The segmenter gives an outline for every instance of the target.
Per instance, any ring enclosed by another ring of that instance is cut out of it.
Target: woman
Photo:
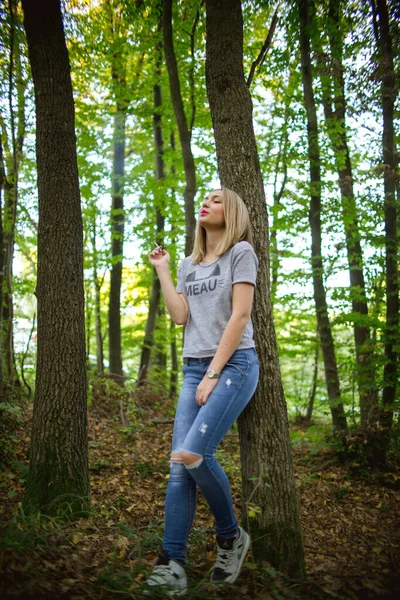
[[[176,324],[186,324],[183,353],[184,361],[184,379],[175,417],[169,481],[167,489],[163,548],[156,565],[147,582],[147,586],[161,586],[170,595],[183,595],[187,589],[187,580],[184,568],[187,543],[195,512],[196,502],[196,485],[202,491],[214,515],[217,546],[217,560],[211,574],[211,581],[218,583],[232,583],[237,579],[250,544],[250,537],[238,524],[234,511],[228,478],[214,456],[215,450],[253,395],[258,382],[259,370],[258,359],[254,346],[251,313],[258,261],[253,249],[250,219],[244,203],[236,193],[225,188],[211,191],[202,203],[196,229],[193,253],[181,262],[178,272],[178,284],[175,290],[168,267],[169,254],[159,245],[150,255],[150,262],[156,268],[169,314]]]

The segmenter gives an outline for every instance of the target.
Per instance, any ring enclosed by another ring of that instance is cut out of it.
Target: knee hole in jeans
[[[189,452],[183,450],[180,454],[182,458],[184,464],[187,469],[192,469],[196,468],[200,466],[203,460],[203,456]]]

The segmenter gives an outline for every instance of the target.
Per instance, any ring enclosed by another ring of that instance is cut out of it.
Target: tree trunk
[[[177,347],[177,330],[175,324],[171,318],[170,323],[170,336],[171,344],[170,342],[171,362],[170,385],[170,390],[171,396],[175,396],[178,392],[178,371],[179,367]],[[174,233],[176,228],[175,224],[171,224],[171,246],[175,248],[177,245],[177,241]],[[173,152],[175,151],[175,140],[174,131],[171,129],[170,138],[170,147]],[[175,190],[173,187],[170,194],[173,202],[176,202],[176,195]],[[174,177],[176,170],[174,162],[172,160],[170,171]],[[174,261],[174,257],[172,257],[170,267],[172,273],[176,265]]]
[[[305,419],[305,423],[308,427],[311,423],[311,422],[316,394],[317,386],[318,371],[319,345],[319,341],[318,332],[317,330],[316,339],[316,343],[314,359],[314,364],[312,384],[310,392],[306,415]]]
[[[322,84],[323,102],[328,134],[334,152],[341,196],[344,228],[345,228],[347,256],[349,269],[352,312],[355,316],[354,325],[354,334],[358,376],[358,386],[360,402],[360,414],[362,427],[366,427],[369,413],[374,411],[377,401],[377,391],[375,386],[374,367],[374,356],[370,341],[370,332],[366,322],[368,315],[368,306],[366,297],[363,267],[363,260],[357,214],[357,209],[354,195],[351,159],[347,139],[346,114],[346,104],[342,58],[343,42],[340,27],[340,3],[336,0],[329,0],[329,20],[327,30],[329,36],[331,56],[331,67],[328,77],[321,76]],[[331,89],[333,83],[333,95]]]
[[[171,396],[175,396],[177,394],[178,372],[178,357],[177,353],[176,332],[176,328],[175,324],[171,319],[170,324],[170,344],[171,362],[170,385],[170,392]]]
[[[1,301],[3,346],[5,362],[4,362],[6,377],[9,386],[19,384],[17,372],[15,366],[13,325],[14,317],[13,295],[12,290],[13,282],[12,269],[14,254],[16,219],[17,221],[18,188],[19,171],[22,155],[26,124],[25,117],[25,98],[26,82],[22,78],[21,53],[21,44],[18,40],[18,34],[17,27],[23,27],[19,20],[15,0],[10,0],[9,5],[10,31],[10,39],[9,43],[10,55],[8,74],[9,85],[8,90],[8,99],[10,118],[10,127],[11,135],[9,159],[4,162],[8,169],[4,173],[4,186],[3,245],[3,268],[1,272],[2,281],[1,285],[2,291]],[[16,95],[17,101],[17,110],[15,115],[13,99]]]
[[[152,277],[152,282],[148,313],[145,330],[142,348],[139,372],[137,381],[138,385],[142,385],[147,376],[150,360],[153,343],[158,308],[160,296],[160,283],[157,274],[153,268]]]
[[[263,184],[252,121],[252,104],[250,94],[245,82],[243,67],[243,26],[240,0],[206,0],[207,17],[206,82],[216,143],[219,173],[222,184],[236,191],[244,200],[248,208],[254,232],[256,253],[261,258],[254,303],[253,317],[255,329],[255,340],[260,359],[261,373],[260,381],[254,397],[239,419],[244,508],[250,503],[259,506],[260,512],[247,517],[245,523],[250,529],[253,540],[252,546],[257,559],[268,560],[276,568],[296,578],[303,578],[305,571],[303,546],[296,493],[287,411],[281,379],[270,297],[268,219]]]
[[[3,312],[1,308],[3,306],[4,292],[4,237],[3,214],[3,206],[2,193],[4,188],[5,178],[5,172],[3,154],[3,143],[1,131],[0,130],[0,387],[0,401],[2,402],[6,400],[7,390],[4,365],[5,361],[5,354],[3,328]]]
[[[118,382],[122,382],[120,378],[123,374],[122,357],[120,304],[121,296],[122,273],[124,230],[124,190],[125,144],[126,106],[117,101],[114,122],[112,192],[111,224],[112,246],[111,250],[112,260],[110,283],[109,312],[108,316],[109,326],[109,366],[110,374],[115,375]],[[113,75],[114,79],[118,79],[114,68]]]
[[[379,66],[378,71],[381,81],[381,95],[383,119],[383,132],[382,141],[383,155],[384,197],[386,289],[385,361],[383,378],[382,407],[380,418],[380,422],[383,427],[382,435],[381,456],[375,456],[375,462],[384,466],[389,443],[388,434],[393,424],[393,412],[395,408],[399,333],[399,295],[398,272],[398,246],[396,192],[396,184],[398,179],[394,123],[394,108],[398,89],[394,67],[391,35],[388,10],[386,0],[373,0],[372,4],[374,13],[375,27],[379,57]]]
[[[308,150],[310,166],[310,204],[309,219],[311,231],[311,260],[314,296],[318,328],[325,370],[325,377],[334,431],[344,433],[347,429],[346,417],[341,399],[339,379],[333,339],[329,317],[323,278],[323,267],[321,241],[321,191],[320,158],[316,109],[314,99],[310,53],[310,41],[309,37],[310,23],[308,4],[308,0],[298,0],[302,73],[305,105],[307,117]]]
[[[186,234],[185,243],[185,256],[189,255],[192,251],[196,222],[195,218],[194,201],[196,190],[196,178],[195,165],[191,147],[191,133],[188,127],[181,94],[180,84],[177,63],[174,50],[172,28],[172,0],[163,0],[163,36],[164,50],[169,79],[170,93],[178,128],[182,152],[186,182],[184,195]]]
[[[274,188],[273,196],[274,200],[273,206],[271,211],[273,218],[271,229],[270,241],[271,261],[271,299],[272,305],[274,305],[277,291],[280,261],[279,256],[278,240],[277,239],[279,214],[282,208],[281,202],[285,189],[287,181],[287,157],[289,141],[287,127],[289,116],[289,109],[290,97],[286,95],[285,102],[284,122],[283,124],[278,156],[275,169]],[[279,166],[282,165],[283,177],[279,190],[277,188],[278,175],[281,171]],[[292,73],[289,80],[288,91],[291,86]]]
[[[156,52],[156,61],[155,72],[156,82],[153,87],[154,110],[153,117],[153,121],[154,143],[156,156],[155,175],[155,181],[157,189],[162,186],[165,179],[164,155],[164,145],[162,133],[161,122],[162,93],[160,84],[162,55],[162,46],[157,43]],[[141,356],[138,379],[138,386],[147,378],[154,338],[154,333],[156,326],[157,314],[159,306],[161,288],[159,279],[153,267],[152,278],[152,284],[149,305],[148,317],[146,324]],[[161,243],[164,231],[165,219],[162,211],[159,206],[159,194],[156,193],[155,209],[156,213],[157,241]],[[162,28],[160,22],[159,30]],[[163,193],[163,189],[159,190]]]
[[[38,333],[36,386],[33,415],[29,478],[24,503],[24,509],[52,514],[64,509],[70,515],[78,515],[87,509],[89,501],[86,368],[85,353],[83,264],[83,233],[78,174],[74,122],[74,109],[68,53],[65,41],[59,0],[23,0],[24,20],[28,43],[29,56],[35,92],[36,116],[36,145],[39,205],[37,298],[38,308]]]
[[[167,352],[166,336],[167,336],[166,316],[164,304],[161,301],[158,307],[157,316],[155,336],[155,354],[153,363],[157,370],[158,376],[162,378],[162,383],[165,383],[165,375],[167,368],[167,361],[168,357]]]
[[[95,291],[94,307],[95,317],[95,328],[96,350],[96,358],[97,372],[100,376],[104,374],[104,358],[103,341],[101,321],[101,286],[102,284],[99,280],[97,262],[96,233],[96,229],[95,216],[94,219],[92,235],[93,265],[93,283]]]

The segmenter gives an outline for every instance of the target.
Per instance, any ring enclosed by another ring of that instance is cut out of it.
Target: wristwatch
[[[213,369],[208,369],[206,373],[209,378],[212,379],[218,379],[220,376],[220,374],[215,372]]]

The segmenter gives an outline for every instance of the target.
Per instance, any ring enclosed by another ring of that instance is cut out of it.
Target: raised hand
[[[170,257],[169,253],[161,246],[157,245],[155,249],[151,252],[149,256],[150,262],[156,268],[163,265],[167,265]]]

